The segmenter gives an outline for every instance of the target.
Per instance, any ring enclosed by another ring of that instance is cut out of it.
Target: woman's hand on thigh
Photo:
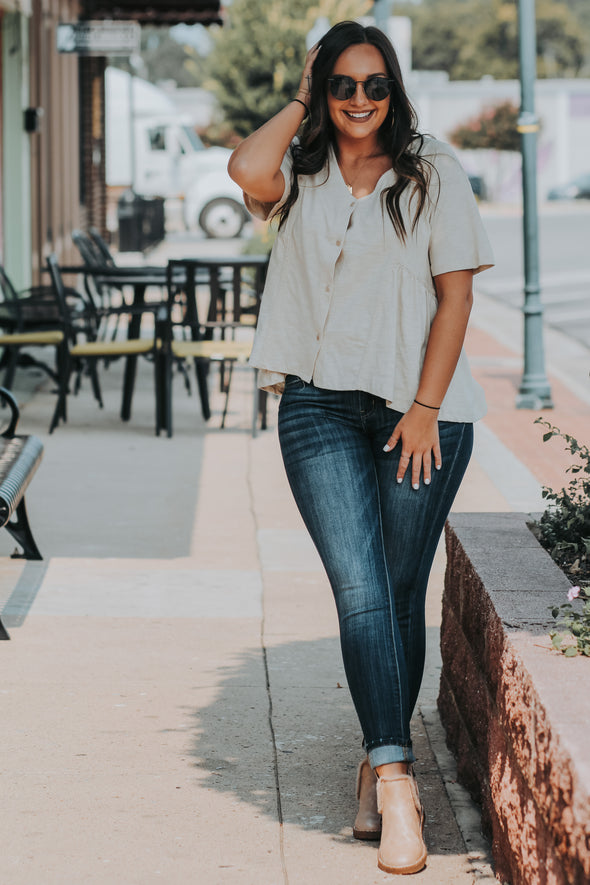
[[[421,472],[426,485],[430,484],[433,461],[435,469],[441,469],[442,462],[439,439],[437,415],[427,413],[425,409],[413,404],[400,420],[385,446],[384,451],[393,451],[397,445],[401,444],[401,450],[396,478],[398,483],[401,483],[411,462],[411,481],[414,489],[418,489]]]

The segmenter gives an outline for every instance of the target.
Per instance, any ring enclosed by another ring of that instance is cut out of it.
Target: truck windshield
[[[200,151],[205,149],[203,144],[201,140],[192,127],[183,124],[182,128],[186,135],[192,147],[195,151]]]

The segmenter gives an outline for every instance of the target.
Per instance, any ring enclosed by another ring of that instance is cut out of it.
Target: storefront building
[[[10,272],[15,274],[17,282],[24,285],[30,276],[31,231],[30,178],[30,141],[24,131],[23,120],[23,108],[27,106],[29,89],[29,27],[32,11],[31,4],[12,0],[0,0],[0,259]]]
[[[76,227],[105,229],[104,93],[105,58],[58,53],[56,35],[58,24],[90,19],[132,20],[151,24],[196,23],[209,24],[220,21],[220,0],[161,0],[157,2],[125,0],[0,0],[0,261],[18,289],[40,281],[46,256],[54,251],[63,262],[73,263],[77,259],[70,234]]]
[[[51,250],[70,258],[69,235],[80,219],[79,181],[78,70],[77,59],[59,57],[55,48],[55,27],[60,20],[79,17],[78,0],[0,0],[1,81],[0,88],[0,259],[16,287],[22,288],[40,279],[40,269],[45,257]]]

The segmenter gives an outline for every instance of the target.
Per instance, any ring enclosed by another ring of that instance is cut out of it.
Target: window
[[[166,130],[164,126],[159,126],[149,129],[148,132],[149,146],[151,151],[166,151]]]

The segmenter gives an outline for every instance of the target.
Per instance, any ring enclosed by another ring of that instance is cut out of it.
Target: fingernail
[[[402,483],[403,479],[404,478],[397,478],[397,483],[400,484]]]
[[[383,451],[385,452],[389,452],[391,449],[389,445],[387,444],[383,447]]]
[[[439,464],[435,465],[436,470],[440,470],[442,466],[442,464]]]
[[[413,487],[414,490],[418,490],[419,488],[419,483],[414,483],[412,487]]]
[[[424,484],[427,485],[429,485],[431,481],[430,478],[425,478],[424,480]]]

